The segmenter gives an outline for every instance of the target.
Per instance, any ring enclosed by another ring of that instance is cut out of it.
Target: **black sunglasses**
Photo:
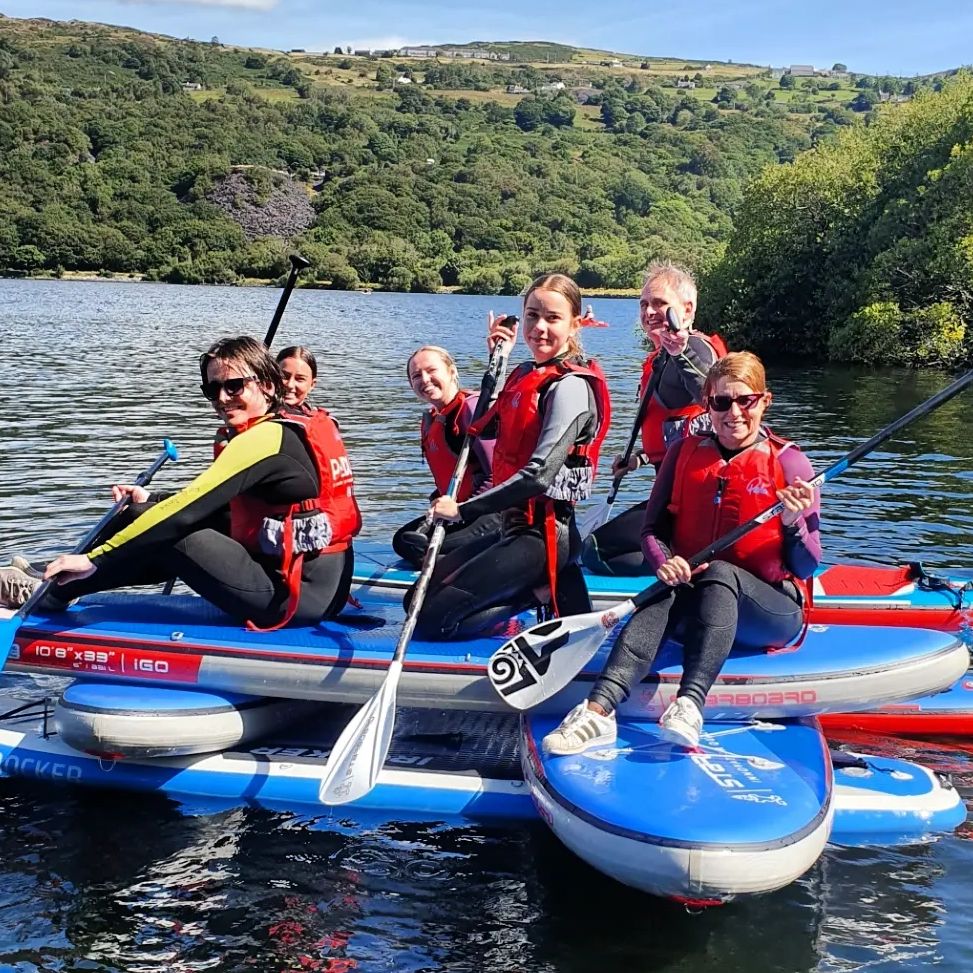
[[[223,381],[210,381],[200,384],[200,388],[204,397],[210,401],[217,401],[221,390],[225,390],[228,396],[235,397],[242,393],[248,383],[257,380],[255,376],[232,377]]]
[[[735,396],[723,395],[710,395],[707,400],[707,406],[714,411],[720,413],[729,411],[734,402],[742,409],[750,410],[765,396],[764,391]]]

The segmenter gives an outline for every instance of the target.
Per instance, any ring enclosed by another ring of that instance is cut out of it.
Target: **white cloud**
[[[352,38],[345,43],[355,49],[384,50],[398,49],[407,46],[417,46],[421,43],[429,42],[420,42],[398,35],[387,35],[378,37]]]

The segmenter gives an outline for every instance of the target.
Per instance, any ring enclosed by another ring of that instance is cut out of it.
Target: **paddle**
[[[299,273],[303,269],[310,266],[310,261],[297,254],[292,254],[289,258],[291,265],[290,271],[273,317],[264,340],[264,344],[269,351],[275,337],[278,327]]]
[[[36,604],[44,597],[54,579],[41,582],[24,605],[11,618],[0,620],[0,670],[5,665],[11,649],[15,635]],[[129,501],[130,497],[126,495],[116,502],[105,514],[94,527],[89,530],[71,553],[84,553],[88,546]],[[135,485],[144,486],[150,482],[156,473],[168,460],[178,461],[178,450],[170,440],[164,439],[163,449],[151,465],[136,478]]]
[[[489,660],[488,675],[495,689],[514,709],[528,709],[547,699],[568,684],[595,653],[618,623],[646,604],[668,586],[657,580],[637,595],[602,612],[593,612],[545,622],[530,628],[502,645]],[[865,442],[856,447],[809,482],[816,489],[836,477],[910,423],[932,411],[955,396],[973,382],[973,369],[938,393],[889,425]],[[703,564],[754,529],[782,512],[785,504],[778,502],[753,518],[738,526],[689,559],[691,569]]]
[[[445,535],[445,523],[437,520],[425,553],[419,578],[383,684],[345,727],[331,751],[324,778],[319,789],[319,801],[329,805],[344,804],[362,797],[373,788],[387,757],[394,727],[397,686],[403,669],[403,660],[425,597],[433,569]],[[505,342],[499,341],[492,351],[473,416],[474,422],[484,414],[496,392],[498,382],[504,370],[506,358]],[[454,499],[465,472],[473,437],[466,434],[446,494]]]
[[[641,399],[627,446],[622,458],[622,466],[619,473],[614,477],[606,499],[585,513],[578,523],[579,532],[582,540],[606,523],[610,516],[612,507],[623,479],[628,472],[627,467],[651,400],[659,384],[664,368],[664,364],[660,368],[654,369]],[[666,309],[667,329],[674,334],[681,329],[681,322],[675,308],[671,306]]]

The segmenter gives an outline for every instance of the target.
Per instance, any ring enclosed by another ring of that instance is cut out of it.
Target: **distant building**
[[[511,94],[528,94],[530,90],[518,84],[508,84],[506,87],[506,93]]]
[[[813,77],[816,73],[815,69],[813,65],[802,65],[792,64],[789,69],[789,73],[794,76],[801,77]]]
[[[415,58],[434,58],[438,56],[440,52],[436,49],[429,47],[407,47],[399,50],[399,56]]]
[[[538,86],[537,91],[540,94],[553,94],[565,90],[565,85],[563,81],[557,81],[555,82],[546,83]]]
[[[696,82],[691,80],[677,80],[676,87],[680,89],[685,89],[692,90],[696,88]]]
[[[354,56],[370,57],[372,53],[370,49],[355,49],[354,52]]]
[[[182,85],[183,90],[190,91],[199,91],[203,90],[203,84],[196,82],[183,82]]]

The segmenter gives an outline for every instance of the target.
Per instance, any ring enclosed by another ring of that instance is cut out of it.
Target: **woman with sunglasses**
[[[604,669],[587,700],[578,705],[543,742],[550,753],[572,754],[616,740],[615,710],[649,669],[663,640],[677,633],[683,642],[683,673],[677,694],[660,719],[664,737],[691,748],[698,744],[706,698],[734,643],[748,648],[782,647],[797,637],[803,627],[808,579],[821,559],[818,496],[808,482],[814,475],[807,457],[793,444],[774,435],[761,422],[772,401],[760,360],[750,352],[730,353],[711,367],[703,391],[713,431],[681,439],[666,455],[648,500],[642,532],[642,549],[657,578],[669,587],[629,619],[616,641]],[[786,507],[781,515],[751,531],[709,563],[692,571],[687,560],[718,538],[772,506],[779,499]]]
[[[473,429],[494,432],[493,487],[460,502],[441,495],[431,506],[434,516],[450,522],[469,522],[485,514],[501,513],[502,535],[494,544],[470,557],[464,547],[438,560],[415,631],[429,639],[467,638],[476,635],[541,600],[551,603],[563,614],[590,609],[587,591],[577,560],[581,542],[574,518],[574,504],[589,495],[601,446],[611,420],[606,379],[598,365],[585,357],[578,335],[581,324],[581,293],[572,279],[559,273],[537,277],[526,293],[523,306],[524,338],[532,357],[512,371],[493,406]],[[518,331],[505,316],[489,322],[488,344],[491,349],[501,340],[513,345]]]
[[[226,443],[218,443],[213,463],[184,489],[150,506],[142,515],[85,555],[60,555],[48,565],[44,576],[59,581],[50,591],[48,607],[55,608],[80,595],[122,586],[152,584],[177,577],[221,610],[264,631],[292,622],[309,626],[338,613],[347,601],[353,568],[352,538],[361,527],[349,461],[336,426],[322,409],[307,417],[280,411],[285,392],[280,368],[261,343],[248,336],[218,340],[200,359],[201,389],[226,427]],[[115,486],[112,495],[143,503],[152,499],[143,487]],[[229,537],[222,526],[227,506],[230,513]]]
[[[429,499],[431,503],[446,492],[471,422],[479,394],[461,389],[455,361],[447,350],[438,346],[428,345],[416,350],[407,360],[406,375],[417,397],[430,406],[422,415],[420,430],[421,451],[433,477],[435,489]],[[466,523],[448,524],[441,550],[444,554],[463,546],[468,556],[500,539],[500,513],[487,513]],[[493,438],[473,437],[467,470],[458,490],[457,501],[462,502],[492,486]],[[430,532],[426,527],[426,514],[402,526],[393,536],[392,547],[399,556],[417,567],[421,565],[429,542]]]

